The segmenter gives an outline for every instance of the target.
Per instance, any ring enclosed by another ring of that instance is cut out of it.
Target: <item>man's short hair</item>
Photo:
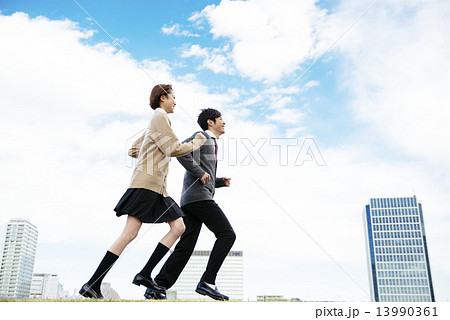
[[[198,121],[197,121],[200,126],[204,131],[208,130],[208,127],[207,120],[212,120],[215,124],[215,119],[219,117],[221,117],[221,113],[217,110],[212,108],[208,108],[206,109],[202,109],[202,110],[198,117]]]

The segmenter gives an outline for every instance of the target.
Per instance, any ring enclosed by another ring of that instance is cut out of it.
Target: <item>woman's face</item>
[[[169,95],[162,95],[161,98],[160,107],[165,110],[168,114],[174,112],[174,108],[176,104],[175,100],[175,96],[173,91],[169,91],[168,94]]]

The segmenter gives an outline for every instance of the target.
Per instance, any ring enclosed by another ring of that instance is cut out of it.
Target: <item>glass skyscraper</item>
[[[13,219],[8,222],[1,263],[0,270],[0,298],[21,299],[29,298],[31,286],[36,249],[38,232],[36,227],[29,221],[25,219]]]
[[[422,208],[421,204],[414,197],[386,198],[371,198],[365,209],[364,216],[370,282],[372,299],[378,302],[435,302],[433,289]]]

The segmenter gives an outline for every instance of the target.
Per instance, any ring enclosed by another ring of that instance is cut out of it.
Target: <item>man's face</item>
[[[208,122],[209,124],[209,130],[212,132],[218,133],[220,135],[225,133],[225,121],[221,118],[223,117],[217,117],[219,118],[215,118],[215,124],[214,122],[209,120]]]

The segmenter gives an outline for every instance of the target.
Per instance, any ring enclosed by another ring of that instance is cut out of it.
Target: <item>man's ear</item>
[[[214,121],[210,119],[208,119],[207,122],[208,127],[213,126],[214,125]]]

